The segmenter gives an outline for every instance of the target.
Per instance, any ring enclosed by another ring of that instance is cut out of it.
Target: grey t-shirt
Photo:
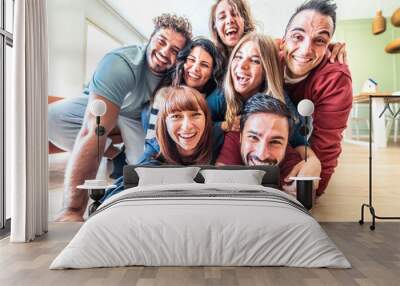
[[[134,46],[123,47],[112,51],[105,55],[105,56],[98,65],[96,70],[92,78],[88,88],[89,92],[102,96],[106,98],[120,107],[120,115],[134,119],[140,120],[142,110],[145,104],[149,101],[152,94],[162,78],[162,77],[152,73],[148,66],[146,58],[146,46],[142,46],[132,45]]]

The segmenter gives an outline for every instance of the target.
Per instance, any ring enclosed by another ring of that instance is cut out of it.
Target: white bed
[[[148,186],[130,188],[108,199],[82,227],[73,239],[51,264],[50,269],[106,267],[135,265],[158,266],[278,266],[350,268],[350,264],[311,215],[292,197],[276,189],[253,185],[225,184],[204,184],[193,183],[187,184]]]

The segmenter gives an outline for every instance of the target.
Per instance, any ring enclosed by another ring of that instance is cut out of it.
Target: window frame
[[[6,0],[0,0],[1,9],[0,11],[1,15],[0,28],[0,60],[1,64],[0,69],[0,237],[8,234],[10,230],[10,219],[6,219],[6,201],[5,178],[5,130],[6,126],[5,109],[6,78],[6,46],[13,48],[13,34],[6,30]],[[14,14],[15,0],[12,0],[12,6],[13,4],[12,13]],[[10,15],[12,17],[15,15]]]

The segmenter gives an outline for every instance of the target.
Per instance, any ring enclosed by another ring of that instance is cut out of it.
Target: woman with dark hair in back
[[[251,32],[256,31],[256,23],[251,13],[251,9],[246,0],[216,0],[214,4],[212,5],[209,20],[209,29],[211,34],[211,38],[222,55],[224,60],[224,67],[227,66],[229,57],[233,49],[242,37]]]
[[[225,72],[221,55],[212,41],[204,38],[197,38],[193,40],[182,49],[177,56],[177,61],[176,66],[164,79],[160,85],[159,90],[163,87],[185,85],[195,89],[204,95],[206,99],[216,88],[220,88]],[[218,106],[214,106],[212,102],[207,102],[209,106],[212,115],[213,121],[218,121],[220,118],[219,114],[221,113]],[[158,91],[157,91],[154,96],[152,109],[158,109],[157,103]],[[148,114],[143,114],[145,121]],[[148,126],[144,124],[145,129],[146,131]]]
[[[178,53],[176,67],[172,72],[170,76],[166,78],[166,82],[162,86],[170,86],[185,85],[196,89],[207,97],[215,88],[219,87],[224,75],[224,71],[222,57],[220,53],[215,46],[212,41],[204,38],[196,38]]]

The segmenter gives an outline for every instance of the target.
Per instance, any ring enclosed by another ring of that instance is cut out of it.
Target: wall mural
[[[61,150],[72,151],[65,179],[65,197],[64,208],[57,221],[81,220],[87,204],[87,194],[76,190],[97,184],[104,188],[104,182],[88,181],[94,179],[102,155],[114,161],[112,177],[116,180],[113,187],[108,189],[103,200],[124,190],[123,165],[239,165],[243,166],[270,165],[280,167],[280,188],[296,198],[296,177],[322,178],[314,181],[313,188],[318,196],[325,190],[337,164],[337,159],[341,151],[342,133],[346,126],[352,103],[351,75],[346,64],[344,44],[331,42],[334,33],[336,4],[326,0],[317,5],[312,1],[299,7],[288,23],[284,37],[280,40],[258,33],[248,2],[241,0],[229,1],[217,1],[211,8],[211,39],[193,37],[191,23],[186,17],[163,13],[154,19],[154,30],[148,42],[143,45],[125,46],[108,52],[100,62],[81,96],[58,101],[49,106],[49,142]],[[312,106],[301,116],[298,111],[298,106],[305,98]],[[317,35],[310,29],[314,22],[321,26]],[[123,141],[123,149],[115,145]],[[311,17],[317,11],[318,19]]]

